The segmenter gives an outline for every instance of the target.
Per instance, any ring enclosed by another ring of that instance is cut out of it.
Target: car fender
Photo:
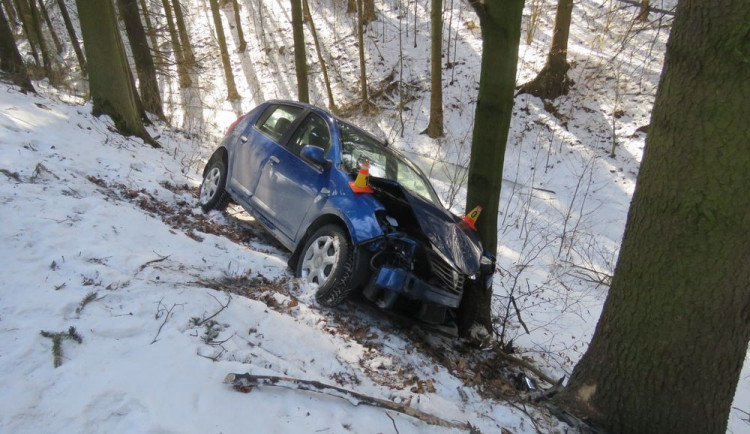
[[[320,222],[325,221],[331,217],[336,218],[344,223],[353,245],[357,245],[368,240],[382,235],[383,231],[374,213],[385,208],[371,195],[356,195],[351,192],[332,193],[319,195],[320,200],[316,200],[308,211],[305,223],[302,225],[296,241],[297,246],[304,241],[307,235],[318,227]]]

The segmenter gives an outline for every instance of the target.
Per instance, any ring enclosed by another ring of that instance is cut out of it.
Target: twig
[[[53,351],[53,363],[55,368],[59,367],[62,363],[62,341],[66,339],[73,340],[80,344],[82,343],[82,339],[73,326],[71,326],[66,333],[64,332],[50,332],[42,330],[40,333],[43,337],[51,339],[53,342],[52,353]]]
[[[373,397],[339,387],[312,380],[305,380],[285,377],[254,375],[249,373],[241,374],[231,373],[226,376],[224,383],[232,385],[235,390],[246,393],[250,392],[253,387],[266,386],[272,386],[285,388],[293,390],[304,390],[341,398],[346,400],[355,406],[362,404],[394,411],[411,416],[428,424],[470,431],[473,427],[468,423],[452,422],[405,405],[382,399]]]
[[[616,0],[619,2],[623,3],[640,8],[646,8],[649,12],[653,12],[671,16],[676,16],[674,11],[657,8],[653,7],[649,5],[644,5],[634,0]]]
[[[542,371],[524,360],[517,358],[503,352],[500,348],[496,348],[495,353],[501,358],[505,360],[509,361],[530,371],[539,378],[551,385],[555,385],[561,382],[563,379],[555,380],[542,372]]]
[[[161,303],[163,299],[159,301],[156,315],[155,316],[157,320],[160,316],[160,314],[164,314],[164,320],[161,324],[155,336],[150,344],[157,342],[159,336],[164,326],[170,318],[172,314],[173,309],[177,306],[182,306],[185,304],[174,304],[168,309],[165,308],[167,307]]]
[[[211,294],[209,292],[209,295],[217,301],[221,307],[219,310],[210,316],[195,324],[197,326],[201,326],[203,325],[210,320],[214,318],[224,310],[227,308],[231,300],[231,295],[228,294],[228,299],[225,305],[221,305],[223,304],[215,297]]]
[[[400,433],[396,425],[394,418],[386,411],[385,413],[387,417],[391,420],[395,431],[396,431],[397,434],[401,434]]]
[[[160,256],[160,258],[148,261],[140,266],[138,272],[139,270],[139,272],[143,270],[148,266],[154,263],[156,263],[164,261],[170,257],[170,255],[162,256],[155,252],[153,252],[159,256]]]
[[[529,330],[527,326],[521,317],[520,310],[513,295],[510,295],[510,300],[516,312],[517,317],[520,323],[528,335],[529,334],[530,334]]]

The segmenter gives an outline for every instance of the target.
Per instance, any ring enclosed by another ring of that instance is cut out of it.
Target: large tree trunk
[[[434,138],[443,136],[443,113],[442,90],[442,64],[441,60],[442,48],[442,0],[431,0],[431,89],[429,123],[425,132],[429,137]]]
[[[23,91],[28,92],[36,92],[35,91],[30,81],[22,58],[17,48],[11,27],[5,16],[1,6],[0,9],[0,69],[6,73],[14,84],[20,86]]]
[[[89,70],[89,84],[93,105],[93,114],[97,116],[104,114],[109,115],[113,120],[117,129],[123,134],[141,137],[146,142],[158,148],[158,143],[150,136],[143,126],[135,88],[132,79],[116,20],[114,8],[110,0],[76,0]]]
[[[141,101],[144,109],[156,115],[163,120],[165,119],[162,106],[162,102],[157,80],[155,68],[153,60],[144,29],[140,20],[139,10],[137,0],[117,0],[120,13],[125,26],[127,36],[129,40],[138,77]]]
[[[483,212],[476,224],[484,249],[494,254],[497,249],[497,222],[505,149],[511,120],[523,5],[524,0],[509,0],[502,2],[483,2],[472,0],[472,5],[479,15],[483,43],[479,93],[474,122],[471,155],[469,166],[466,211],[471,210],[478,205],[483,206]],[[491,290],[485,291],[469,291],[464,294],[461,323],[467,325],[474,321],[491,331]],[[475,318],[465,318],[466,314]]]
[[[318,59],[320,64],[329,103],[329,109],[335,113],[337,109],[333,95],[325,61],[323,55],[318,38],[313,18],[310,11],[308,2],[307,0],[303,0],[303,7],[305,14],[309,19],[308,23],[313,39]]]
[[[186,25],[180,0],[173,0],[173,9],[180,39],[180,45],[182,49],[184,60],[189,68],[194,67],[196,62]]]
[[[85,58],[81,49],[80,44],[66,6],[64,0],[56,0],[69,37],[81,69],[82,74],[85,76],[87,73],[87,67]]]
[[[13,31],[15,26],[18,21],[18,18],[15,9],[11,0],[2,0],[2,3],[7,13],[7,20],[9,28]]]
[[[611,288],[590,346],[574,370],[568,385],[556,399],[613,433],[725,433],[728,416],[750,337],[750,250],[748,246],[750,198],[750,154],[748,150],[747,121],[750,117],[747,97],[750,93],[746,50],[750,3],[744,0],[719,0],[712,2],[681,0],[678,4],[641,167]]]
[[[217,0],[210,0],[210,4],[216,29],[216,34],[220,50],[222,63],[227,84],[228,94],[228,99],[231,101],[239,101],[241,98],[236,88],[229,55],[228,51],[219,8]]]
[[[307,71],[307,66],[305,50],[304,30],[302,20],[302,0],[291,0],[292,24],[294,44],[294,54],[298,93],[298,100],[304,102],[309,102],[309,97]]]
[[[174,20],[172,12],[172,8],[168,0],[162,0],[162,4],[165,12],[165,16],[175,57],[180,88],[188,88],[192,83],[188,70],[188,63],[185,59],[184,52],[181,44],[180,39]]]
[[[567,48],[573,8],[573,0],[558,0],[556,17],[552,43],[545,65],[535,78],[521,87],[520,93],[527,93],[545,99],[552,99],[567,94],[572,81],[566,76],[570,66],[567,61]]]

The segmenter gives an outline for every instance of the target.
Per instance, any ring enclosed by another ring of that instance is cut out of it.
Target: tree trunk
[[[471,156],[469,165],[466,210],[471,210],[478,205],[483,206],[483,212],[476,224],[484,249],[494,254],[497,250],[497,222],[504,156],[512,112],[523,6],[524,0],[510,0],[503,2],[483,2],[472,0],[472,5],[479,16],[483,42],[479,92],[473,130]],[[461,310],[475,314],[474,320],[491,332],[491,290],[485,291],[470,291],[464,294],[463,303],[476,308]],[[462,319],[462,323],[469,324],[470,320]]]
[[[57,54],[61,54],[63,50],[63,46],[55,30],[43,1],[44,0],[38,0],[39,9],[46,24],[55,45]]]
[[[31,14],[27,0],[14,0],[19,17],[20,15],[23,31],[29,43],[29,47],[37,67],[39,66],[40,62],[39,54],[37,48],[39,45],[36,34],[33,30]]]
[[[11,0],[2,0],[2,3],[7,13],[7,19],[8,25],[12,32],[13,32],[15,26],[18,22],[18,18],[15,9]]]
[[[237,0],[232,0],[232,7],[233,5],[235,24],[239,42],[238,48],[238,52],[244,52],[248,46],[244,37],[244,33],[242,29],[240,9]]]
[[[160,146],[148,133],[143,126],[135,88],[133,83],[112,4],[110,0],[76,0],[89,70],[89,84],[93,105],[93,115],[98,116],[105,113],[111,117],[121,134],[140,136],[145,142],[155,147]]]
[[[172,9],[169,0],[162,0],[162,4],[165,12],[165,16],[175,57],[180,87],[185,88],[191,86],[192,82],[188,70],[188,66],[184,56],[183,50],[172,13]]]
[[[431,0],[431,87],[430,112],[428,125],[425,131],[429,137],[434,138],[443,136],[443,114],[442,91],[442,69],[441,65],[442,45],[442,0]]]
[[[613,433],[725,433],[730,409],[750,338],[750,250],[748,246],[750,198],[746,190],[750,184],[750,159],[747,136],[749,82],[747,78],[747,58],[741,47],[746,47],[750,4],[744,0],[719,0],[712,2],[680,0],[667,48],[663,73],[655,101],[645,151],[624,234],[623,242],[610,290],[590,346],[574,370],[569,383],[555,399]]]
[[[150,13],[145,0],[139,0],[140,4],[140,7],[144,22],[146,26],[146,32],[151,43],[152,53],[152,58],[154,62],[155,68],[158,71],[163,72],[164,62],[163,54],[160,49],[155,30],[150,17]]]
[[[362,22],[364,26],[376,20],[377,16],[375,11],[374,0],[363,0],[364,8],[362,18]]]
[[[217,0],[210,0],[210,4],[216,29],[216,34],[220,50],[222,62],[228,89],[228,99],[231,101],[237,101],[241,99],[236,87],[232,70],[231,63],[226,43],[226,41]]]
[[[50,54],[43,36],[39,14],[34,0],[30,0],[27,4],[31,19],[30,23],[31,27],[30,31],[34,34],[34,38],[37,42],[39,50],[41,54],[44,71],[46,76],[53,80],[53,75],[52,62]],[[21,0],[21,2],[25,2],[27,0]]]
[[[566,94],[572,82],[567,76],[569,65],[567,61],[567,47],[573,7],[573,0],[558,0],[557,10],[552,43],[545,66],[534,79],[521,87],[520,93],[527,93],[545,99],[553,99]]]
[[[641,8],[638,15],[638,20],[642,22],[646,22],[648,21],[650,5],[650,0],[641,0],[640,5],[641,3]]]
[[[81,49],[80,44],[66,6],[64,0],[56,0],[69,37],[81,69],[81,73],[85,76],[87,73],[87,69],[86,60]]]
[[[334,114],[337,110],[332,92],[331,86],[327,70],[326,63],[323,56],[319,42],[313,18],[310,11],[308,2],[307,0],[303,0],[303,5],[304,11],[309,20],[308,23],[313,39],[318,59],[320,64],[326,90],[329,102],[329,108]]]
[[[139,10],[137,0],[117,0],[119,11],[125,26],[127,36],[129,40],[139,82],[140,97],[144,109],[156,115],[162,120],[166,119],[163,112],[161,97],[156,76],[155,67],[144,29],[140,20]]]
[[[183,57],[189,68],[195,67],[195,57],[193,52],[184,18],[184,16],[180,0],[173,0],[173,7],[175,18],[180,38],[180,44],[183,53]]]
[[[355,13],[357,9],[356,2],[356,0],[347,0],[347,7],[346,12],[347,14],[351,13]]]
[[[302,0],[291,0],[292,22],[294,45],[294,54],[298,93],[298,100],[304,102],[309,102],[309,97],[307,71],[307,67],[305,49],[304,33],[302,19]]]
[[[16,45],[12,29],[4,14],[1,6],[0,9],[0,67],[9,77],[12,82],[20,87],[23,92],[29,92],[36,93],[29,79],[25,65]]]
[[[369,110],[370,103],[368,93],[366,73],[366,67],[364,51],[364,39],[363,34],[364,30],[364,26],[362,17],[363,13],[363,0],[357,0],[357,12],[358,16],[357,23],[357,33],[359,49],[360,75],[360,84],[361,90],[362,106],[365,111]]]

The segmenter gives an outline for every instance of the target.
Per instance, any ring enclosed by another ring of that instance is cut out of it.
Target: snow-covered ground
[[[0,84],[0,260],[0,428],[0,432],[398,432],[430,432],[437,429],[414,419],[306,392],[261,388],[243,396],[221,382],[229,371],[288,376],[340,385],[366,394],[407,404],[449,420],[467,421],[484,432],[548,432],[563,428],[545,414],[514,402],[487,398],[487,391],[466,380],[473,368],[460,357],[446,363],[415,344],[412,331],[356,303],[333,311],[316,307],[310,290],[293,279],[286,268],[286,255],[239,208],[203,216],[194,195],[203,164],[223,131],[242,112],[269,98],[296,98],[288,7],[285,1],[240,1],[248,51],[231,55],[241,103],[229,104],[206,0],[186,0],[190,31],[200,65],[193,75],[195,89],[179,91],[175,78],[161,77],[166,109],[176,131],[162,124],[149,128],[165,149],[150,149],[139,140],[116,135],[109,120],[92,118],[88,103],[39,81],[40,96],[26,96]],[[650,24],[633,24],[634,11],[617,2],[586,0],[576,3],[570,43],[571,77],[576,83],[569,94],[549,104],[525,95],[517,96],[504,170],[495,301],[499,337],[556,378],[567,375],[586,348],[598,318],[615,262],[646,136],[638,128],[647,125],[670,24],[652,14]],[[426,128],[429,103],[429,9],[420,2],[399,11],[397,2],[378,3],[380,18],[367,30],[368,79],[375,90],[402,79],[411,98],[403,114],[403,134],[397,108],[399,92],[389,87],[376,101],[383,111],[374,116],[353,115],[354,120],[406,152],[429,173],[446,206],[461,214],[481,51],[478,22],[466,3],[446,4],[445,43],[451,30],[451,68],[444,69],[445,138],[436,141],[418,133]],[[309,4],[329,66],[338,106],[350,106],[357,101],[358,63],[352,16],[344,14],[345,2],[325,0]],[[554,1],[527,1],[520,54],[518,83],[531,79],[544,62],[554,20]],[[750,373],[745,364],[730,420],[729,432],[749,431]],[[308,32],[312,103],[327,106],[319,64]],[[61,367],[53,368],[52,341],[39,331],[64,332],[74,326],[83,341],[63,340]],[[226,13],[225,28],[234,25],[232,13]],[[399,27],[402,31],[403,66],[400,61]],[[541,11],[536,25],[531,25],[536,7]],[[232,51],[237,34],[228,32]]]

